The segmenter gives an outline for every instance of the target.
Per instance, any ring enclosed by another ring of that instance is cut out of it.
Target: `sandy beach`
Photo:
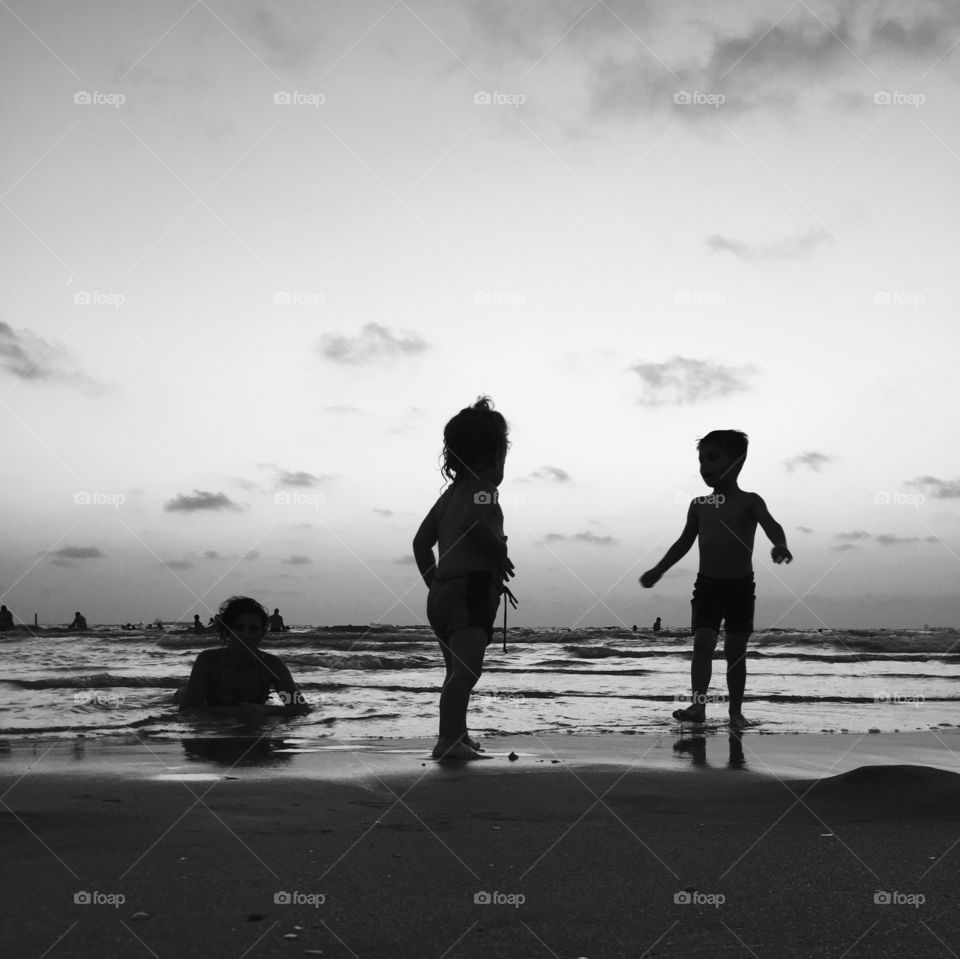
[[[960,949],[954,845],[960,841],[958,735],[816,736],[744,735],[739,749],[720,731],[698,739],[665,736],[517,737],[486,742],[489,760],[445,768],[428,760],[429,742],[408,740],[311,746],[283,740],[206,743],[7,743],[0,771],[6,900],[0,925],[6,956],[285,956],[368,957],[479,956],[945,956]]]

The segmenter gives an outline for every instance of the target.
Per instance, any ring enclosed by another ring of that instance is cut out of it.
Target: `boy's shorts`
[[[455,630],[467,627],[478,627],[486,632],[488,645],[492,638],[495,621],[500,601],[500,592],[488,571],[480,571],[445,578],[435,576],[428,595],[427,608],[428,621],[441,643],[448,643],[451,635]]]
[[[706,627],[718,632],[723,619],[726,632],[752,632],[755,603],[755,583],[753,574],[735,579],[719,579],[698,573],[691,602],[692,612],[691,633],[699,627]]]

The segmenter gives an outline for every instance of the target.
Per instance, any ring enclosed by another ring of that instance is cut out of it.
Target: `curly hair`
[[[232,596],[221,604],[215,617],[215,623],[222,641],[227,642],[230,638],[232,626],[242,614],[255,614],[260,620],[262,628],[265,632],[269,617],[267,610],[258,602],[250,597],[240,596]]]
[[[502,414],[494,410],[492,400],[486,396],[480,396],[472,406],[463,409],[448,421],[444,429],[443,464],[440,471],[454,483],[468,475],[474,475],[506,452],[510,445],[508,438],[508,426]]]

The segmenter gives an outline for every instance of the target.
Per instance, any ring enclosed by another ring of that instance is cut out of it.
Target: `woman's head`
[[[442,473],[453,482],[472,476],[476,477],[485,468],[501,464],[509,447],[507,423],[502,415],[493,409],[492,400],[482,395],[471,407],[464,408],[447,423],[444,429],[444,440]]]
[[[266,609],[252,598],[241,596],[233,596],[222,603],[215,618],[221,639],[225,642],[235,639],[245,643],[258,641],[266,631],[268,616]]]

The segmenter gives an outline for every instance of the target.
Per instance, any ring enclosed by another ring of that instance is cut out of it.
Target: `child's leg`
[[[466,627],[456,630],[450,635],[449,642],[451,661],[451,670],[444,684],[440,699],[440,740],[448,746],[458,741],[466,728],[466,714],[471,692],[481,674],[487,642],[486,630],[478,627]]]
[[[712,661],[718,638],[718,632],[712,628],[700,626],[696,628],[694,636],[694,651],[691,666],[691,684],[693,692],[693,703],[690,711],[703,715],[705,711],[706,696],[708,691],[712,675]]]
[[[727,665],[727,684],[729,696],[729,712],[731,717],[740,717],[742,713],[742,704],[745,690],[746,676],[746,650],[749,632],[725,632],[724,652]]]

